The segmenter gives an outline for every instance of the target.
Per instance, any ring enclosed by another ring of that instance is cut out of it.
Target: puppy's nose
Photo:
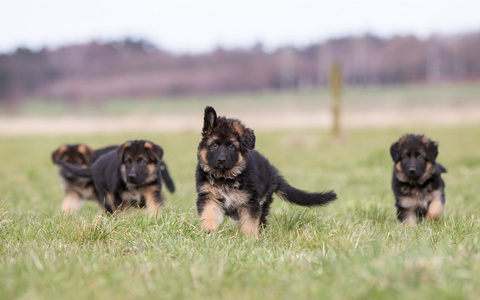
[[[225,155],[222,154],[218,156],[217,159],[218,164],[223,164],[226,162],[226,158]]]
[[[414,167],[410,167],[409,170],[410,175],[411,174],[415,174],[416,170],[416,168]]]
[[[128,176],[128,180],[135,180],[137,177],[135,173],[129,173]]]

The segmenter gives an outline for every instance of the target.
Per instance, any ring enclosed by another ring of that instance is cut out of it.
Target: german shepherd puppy
[[[94,162],[102,155],[116,148],[118,146],[110,146],[95,150],[84,144],[64,144],[51,153],[52,162],[57,166],[59,176],[65,193],[61,208],[64,213],[72,213],[78,210],[83,203],[84,200],[94,200],[98,201],[98,196],[94,188],[93,181],[88,178],[83,178],[76,176],[63,167],[60,163],[61,160],[75,166],[85,168],[89,166]]]
[[[397,212],[397,218],[399,222],[407,222],[410,224],[415,224],[425,218],[438,220],[442,216],[446,200],[444,192],[445,185],[440,173],[448,172],[442,165],[436,162],[436,158],[438,154],[438,143],[429,139],[423,135],[406,134],[391,146],[390,151],[394,164],[392,180],[392,187],[396,202]]]
[[[134,205],[142,207],[146,206],[149,212],[155,212],[164,201],[161,193],[162,183],[161,184],[162,174],[160,168],[163,156],[163,149],[159,146],[150,141],[142,140],[132,140],[124,143],[113,150],[100,157],[97,161],[87,168],[81,168],[73,166],[63,161],[59,161],[65,168],[76,176],[86,178],[93,180],[94,186],[100,200],[103,204],[106,211],[112,214],[119,210]]]
[[[226,215],[237,222],[243,234],[250,236],[258,236],[260,226],[265,226],[270,205],[273,200],[273,193],[277,194],[280,198],[302,206],[315,206],[324,205],[336,199],[336,194],[332,191],[320,193],[308,193],[290,186],[275,167],[262,155],[254,149],[255,145],[255,136],[253,130],[244,126],[239,120],[222,117],[217,117],[216,111],[208,105],[205,109],[202,137],[198,147],[198,162],[196,170],[197,210],[205,232],[215,232]]]

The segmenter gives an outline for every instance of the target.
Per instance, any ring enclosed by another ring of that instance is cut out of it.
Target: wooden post
[[[341,109],[342,79],[342,74],[341,65],[335,62],[331,64],[330,73],[330,86],[332,98],[332,108],[333,124],[332,131],[334,139],[339,140],[341,139],[340,116]]]

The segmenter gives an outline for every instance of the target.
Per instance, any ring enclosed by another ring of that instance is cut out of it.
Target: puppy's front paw
[[[217,220],[215,219],[206,219],[202,220],[202,226],[203,230],[208,233],[212,233],[217,231],[219,226]]]

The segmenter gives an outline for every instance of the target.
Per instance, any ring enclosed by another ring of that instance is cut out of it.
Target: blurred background
[[[341,66],[342,90],[342,125],[349,127],[373,126],[451,125],[479,124],[480,118],[480,2],[467,0],[367,1],[242,1],[231,2],[215,0],[200,1],[98,1],[88,0],[75,3],[57,0],[3,0],[0,16],[0,134],[53,133],[151,130],[155,131],[198,130],[204,105],[215,105],[221,114],[235,115],[256,128],[329,127],[331,123],[330,69],[334,62]]]

